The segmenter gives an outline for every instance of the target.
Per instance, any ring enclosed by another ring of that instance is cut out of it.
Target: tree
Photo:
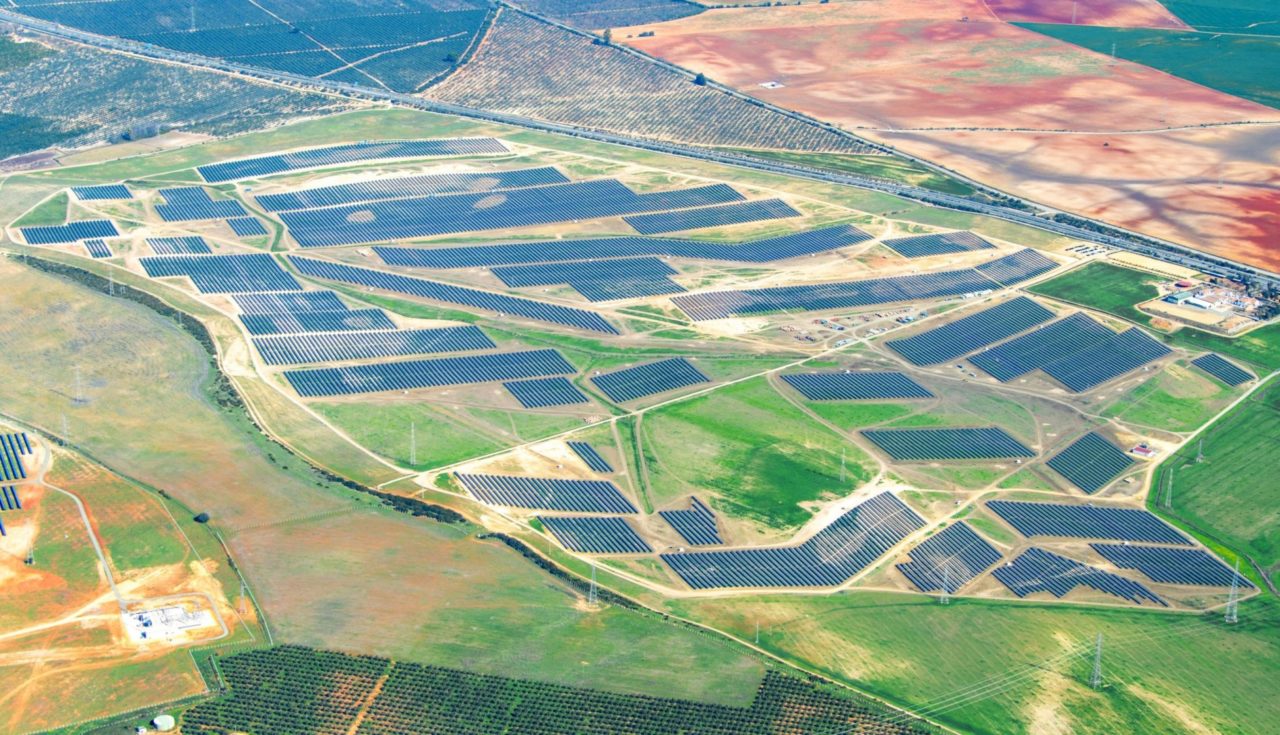
[[[605,29],[603,33],[603,41],[604,45],[611,45],[613,37],[612,29]]]
[[[704,73],[698,72],[693,80],[695,85],[702,86],[706,86],[707,82],[707,79]]]

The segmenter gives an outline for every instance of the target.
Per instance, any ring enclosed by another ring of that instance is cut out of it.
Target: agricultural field
[[[920,2],[881,1],[714,10],[672,22],[625,29],[630,45],[772,103],[808,114],[1033,201],[1175,241],[1262,267],[1275,267],[1275,184],[1280,174],[1268,153],[1275,148],[1275,125],[1237,125],[1280,120],[1273,108],[1174,77],[1145,65],[1110,59],[1109,43],[1098,53],[997,19],[982,3],[959,0]],[[1082,35],[1113,33],[1094,25],[1054,26]],[[1251,59],[1247,66],[1265,80],[1265,66]],[[1084,14],[1101,3],[1079,3]]]

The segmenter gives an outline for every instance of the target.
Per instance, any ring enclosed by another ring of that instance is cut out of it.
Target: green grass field
[[[1236,392],[1186,364],[1173,364],[1155,376],[1115,400],[1100,410],[1099,415],[1176,432],[1194,431],[1208,421],[1229,404]]]
[[[921,597],[871,591],[820,597],[785,596],[672,602],[671,609],[730,631],[744,639],[752,638],[758,620],[762,647],[922,712],[965,733],[1010,735],[1056,733],[1079,735],[1225,733],[1251,735],[1268,731],[1280,715],[1280,702],[1272,695],[1274,674],[1280,663],[1276,634],[1280,621],[1280,604],[1268,597],[1242,602],[1239,625],[1227,627],[1218,614],[1174,615],[1127,609],[1102,610],[1056,605],[957,600],[945,606]],[[1104,635],[1103,690],[1088,688],[1093,639],[1100,633]]]
[[[1195,462],[1201,446],[1196,440],[1162,464],[1153,495],[1158,501],[1172,471],[1173,479],[1173,500],[1172,515],[1215,539],[1249,555],[1271,576],[1280,569],[1280,479],[1274,462],[1277,440],[1280,435],[1280,383],[1273,380],[1204,433],[1204,462]]]
[[[872,476],[872,462],[861,450],[781,397],[764,379],[754,379],[648,413],[641,427],[654,500],[657,505],[692,492],[714,492],[718,497],[716,505],[733,516],[749,518],[776,529],[792,529],[804,523],[811,515],[798,503],[816,500],[828,494],[844,495]],[[847,480],[840,482],[841,453],[845,456]]]
[[[1280,35],[1280,13],[1272,0],[1164,0],[1162,4],[1189,25],[1201,30],[1268,35]]]
[[[14,226],[22,227],[27,226],[61,225],[67,221],[69,199],[66,192],[60,192],[32,209],[15,222]]]
[[[1193,31],[1107,28],[1098,26],[1019,23],[1022,27],[1105,54],[1110,54],[1113,46],[1117,57],[1140,63],[1199,84],[1266,105],[1280,109],[1280,90],[1274,82],[1280,75],[1280,37],[1269,35],[1240,35]]]

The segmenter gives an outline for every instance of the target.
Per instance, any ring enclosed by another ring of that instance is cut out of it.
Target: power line
[[[1103,682],[1102,674],[1103,633],[1099,632],[1096,639],[1094,661],[1089,683],[1091,688],[1096,690],[1100,688]]]
[[[1229,624],[1238,624],[1239,583],[1240,577],[1239,569],[1241,565],[1237,557],[1234,573],[1230,590],[1230,594],[1224,618],[1225,622]]]

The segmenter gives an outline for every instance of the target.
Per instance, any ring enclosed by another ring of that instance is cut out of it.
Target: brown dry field
[[[1003,21],[1014,22],[1073,23],[1084,25],[1094,25],[1115,27],[1186,28],[1184,23],[1155,0],[1090,0],[1047,2],[1043,0],[986,0],[986,6]]]
[[[1280,122],[1280,112],[1131,63],[1120,61],[1004,23],[975,0],[870,0],[861,3],[715,10],[669,23],[614,32],[617,38],[653,29],[656,37],[629,40],[633,45],[771,102],[818,117],[1050,206],[1094,217],[1267,268],[1280,269],[1280,217],[1280,128],[1241,126],[1169,131],[1163,129],[1247,121]],[[769,80],[786,86],[770,90],[758,86]]]

